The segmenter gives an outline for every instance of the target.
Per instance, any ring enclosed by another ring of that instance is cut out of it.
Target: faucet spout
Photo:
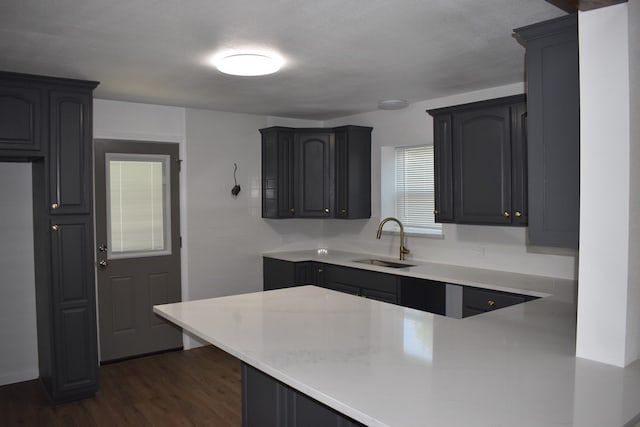
[[[410,250],[406,247],[404,245],[405,238],[404,233],[404,229],[403,225],[399,219],[392,217],[387,217],[381,221],[377,229],[376,238],[380,240],[383,227],[387,222],[391,221],[395,222],[399,225],[400,231],[400,238],[399,259],[404,260],[406,254],[410,253]]]

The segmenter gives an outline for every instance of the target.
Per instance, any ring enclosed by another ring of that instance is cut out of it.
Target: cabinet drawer
[[[327,281],[319,286],[324,287],[333,290],[345,293],[356,295],[360,295],[360,288],[342,282],[336,281]]]
[[[361,296],[371,299],[379,301],[386,302],[394,304],[397,304],[398,301],[397,294],[366,289],[361,289]]]
[[[463,317],[480,313],[494,310],[525,302],[529,300],[526,296],[483,289],[479,289],[468,287],[463,288]]]

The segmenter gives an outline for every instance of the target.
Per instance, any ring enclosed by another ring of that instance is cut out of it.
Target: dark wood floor
[[[212,346],[167,353],[120,362],[100,367],[100,386],[97,395],[93,398],[56,406],[51,405],[37,380],[8,385],[0,387],[0,425],[5,426],[151,426],[207,426],[236,427],[241,425],[241,377],[239,360]]]

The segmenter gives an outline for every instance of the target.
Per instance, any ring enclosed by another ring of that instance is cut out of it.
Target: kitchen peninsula
[[[415,274],[428,275],[429,267],[440,281],[471,280],[478,287],[484,281],[497,280],[499,289],[505,288],[499,281],[510,277],[511,289],[547,296],[531,301],[464,319],[456,319],[311,286],[304,286],[240,295],[158,306],[153,310],[190,332],[230,353],[246,364],[301,393],[357,422],[370,426],[603,426],[627,426],[640,419],[640,366],[637,362],[624,369],[575,358],[575,282],[557,279],[426,264],[412,268]],[[344,253],[323,256],[343,257]]]

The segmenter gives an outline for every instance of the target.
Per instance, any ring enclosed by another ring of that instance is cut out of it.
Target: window
[[[169,156],[107,153],[107,188],[108,242],[109,258],[136,257],[171,254],[170,237],[170,193],[166,184],[169,180]]]
[[[383,216],[395,216],[403,223],[406,232],[418,234],[433,235],[442,235],[442,228],[440,224],[435,223],[434,211],[435,207],[434,193],[433,146],[423,145],[419,146],[387,147],[382,151],[383,179],[382,191],[390,194],[382,195],[382,208]]]

